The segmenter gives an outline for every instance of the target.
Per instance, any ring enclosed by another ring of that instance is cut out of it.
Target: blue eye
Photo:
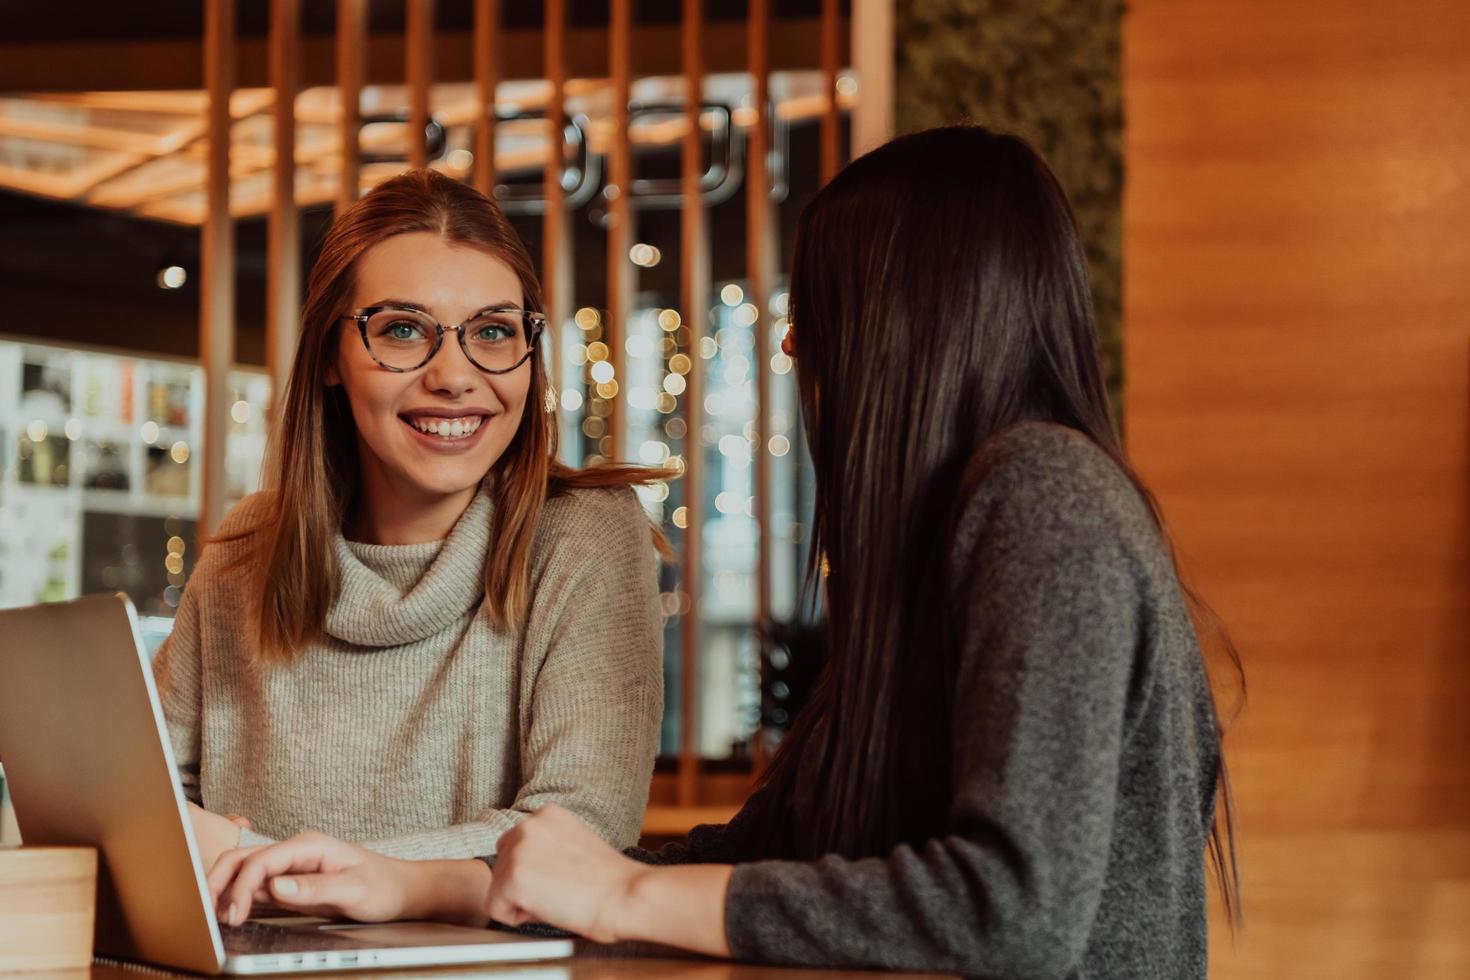
[[[496,323],[488,323],[479,327],[474,334],[473,339],[482,342],[495,342],[509,339],[515,335],[511,327]]]
[[[414,325],[404,321],[399,321],[390,325],[385,334],[390,338],[395,340],[404,341],[413,339],[419,332],[418,328]]]

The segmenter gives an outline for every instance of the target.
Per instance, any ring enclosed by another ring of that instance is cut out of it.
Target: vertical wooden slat
[[[357,200],[360,187],[360,149],[359,134],[361,122],[360,97],[364,82],[367,39],[367,0],[338,0],[336,47],[337,79],[341,107],[339,140],[341,145],[342,159],[336,208],[338,215]]]
[[[853,0],[851,29],[853,66],[857,73],[860,88],[858,101],[852,113],[850,153],[854,158],[892,138],[894,134],[894,44],[892,0]]]
[[[474,41],[473,64],[477,113],[474,135],[474,185],[480,192],[493,199],[495,180],[494,160],[496,113],[496,95],[500,72],[500,0],[475,0],[474,13]]]
[[[275,95],[273,192],[268,224],[267,301],[267,365],[271,375],[274,399],[283,397],[297,341],[301,258],[299,216],[295,196],[295,103],[299,85],[299,51],[300,17],[299,0],[272,0],[270,35],[270,76]]]
[[[608,312],[604,339],[610,350],[609,358],[619,385],[627,385],[625,346],[626,325],[630,310],[633,278],[629,252],[632,242],[633,211],[631,205],[632,174],[630,140],[628,131],[632,73],[631,62],[632,0],[611,0],[609,40],[609,56],[613,128],[609,156],[609,177],[606,190],[608,215],[607,262],[607,298]],[[612,455],[616,460],[625,458],[626,434],[626,414],[621,408],[621,398],[610,399],[611,413],[607,420],[612,436]]]
[[[564,95],[566,76],[566,0],[546,0],[544,32],[544,73],[550,89],[546,110],[548,141],[548,150],[543,177],[544,193],[542,282],[549,330],[551,334],[552,383],[558,394],[563,386],[562,330],[570,305],[570,287],[567,258],[569,233],[562,182],[563,153],[565,120]]]
[[[821,181],[824,185],[836,174],[840,164],[839,151],[839,128],[840,122],[837,93],[837,81],[839,62],[839,0],[822,0],[820,29],[821,45],[821,71],[827,104],[820,123],[820,155]]]
[[[769,619],[771,591],[770,561],[771,557],[771,458],[766,442],[768,408],[770,403],[772,346],[769,307],[774,256],[767,156],[769,148],[769,0],[750,0],[747,30],[747,59],[752,81],[753,116],[748,137],[747,196],[747,272],[749,291],[747,299],[758,311],[752,327],[754,335],[756,391],[754,456],[755,464],[754,511],[758,532],[756,623],[763,624]]]
[[[688,603],[681,621],[680,749],[676,788],[679,805],[690,806],[697,802],[699,769],[697,744],[699,657],[701,646],[699,604],[701,595],[703,506],[705,480],[701,434],[704,423],[703,392],[706,363],[700,350],[707,332],[709,295],[709,263],[705,208],[699,187],[703,161],[701,114],[704,69],[702,56],[703,0],[683,0],[682,47],[685,128],[681,164],[681,315],[690,332],[689,354],[692,364],[683,398],[686,423],[684,493],[686,513],[680,586]]]
[[[430,114],[430,89],[433,71],[432,52],[434,33],[434,0],[407,0],[406,37],[406,71],[409,102],[409,129],[408,138],[409,162],[412,167],[425,167],[428,161],[426,135]]]
[[[204,413],[199,530],[201,540],[213,533],[223,515],[225,502],[226,444],[230,408],[228,375],[235,356],[233,220],[230,211],[230,102],[234,80],[236,10],[234,0],[213,0],[205,5],[204,79],[207,95],[206,124],[206,210],[201,236],[200,356],[204,377]]]

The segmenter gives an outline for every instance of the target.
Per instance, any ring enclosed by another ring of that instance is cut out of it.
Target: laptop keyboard
[[[342,935],[320,930],[296,928],[248,920],[242,926],[221,928],[221,934],[225,949],[229,954],[248,955],[348,950],[361,950],[369,946]]]

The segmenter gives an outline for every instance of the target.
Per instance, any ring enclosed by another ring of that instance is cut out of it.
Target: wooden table
[[[605,946],[579,941],[571,959],[495,966],[421,968],[399,971],[360,971],[336,973],[300,973],[291,975],[306,978],[347,977],[363,980],[379,977],[483,978],[487,980],[632,980],[636,978],[708,980],[871,980],[875,978],[923,978],[931,980],[948,974],[786,968],[726,962],[695,957],[665,948],[636,944]],[[141,970],[98,964],[90,970],[90,980],[139,980],[144,977],[188,977],[194,975],[145,968]],[[46,980],[71,980],[68,973],[49,973]],[[76,974],[76,980],[84,980],[85,974]]]

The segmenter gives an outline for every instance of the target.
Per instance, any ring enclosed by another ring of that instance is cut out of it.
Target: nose
[[[458,342],[458,337],[447,331],[440,348],[424,368],[423,382],[428,390],[445,397],[457,397],[473,391],[483,383],[483,375],[468,358]]]

